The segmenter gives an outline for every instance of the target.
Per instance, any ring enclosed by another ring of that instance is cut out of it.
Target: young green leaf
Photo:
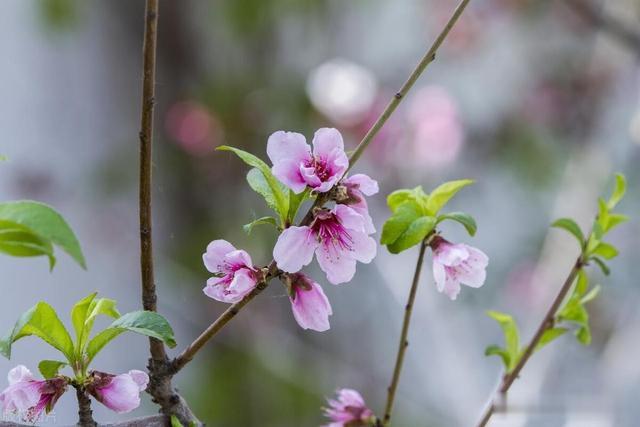
[[[604,274],[608,276],[610,274],[610,270],[606,263],[600,258],[594,256],[589,259],[593,261],[600,267],[600,268],[603,273]]]
[[[288,223],[294,223],[295,221],[296,215],[299,209],[301,204],[306,200],[309,194],[309,190],[305,189],[302,193],[297,194],[290,189],[288,195],[289,202],[289,206],[288,210],[287,219]]]
[[[56,259],[54,255],[53,247],[50,241],[45,240],[34,234],[27,228],[15,222],[0,220],[0,252],[15,257],[26,257],[45,256],[49,259],[50,271],[55,265]]]
[[[561,336],[569,330],[566,328],[558,327],[554,327],[545,330],[542,335],[536,347],[536,351],[540,349],[552,341]]]
[[[614,213],[610,213],[608,217],[608,221],[604,231],[607,232],[609,231],[618,225],[619,225],[629,220],[629,217],[626,215]]]
[[[429,196],[423,190],[422,186],[417,186],[412,189],[403,189],[392,192],[387,198],[387,203],[391,211],[395,213],[399,206],[408,201],[416,202],[416,205],[420,207],[420,210],[424,216],[428,213],[426,207]]]
[[[62,361],[50,360],[43,360],[38,364],[38,368],[42,376],[46,379],[50,379],[57,376],[59,374],[59,370],[64,367],[68,366],[68,363]]]
[[[432,191],[429,196],[426,204],[426,208],[429,214],[436,215],[448,202],[455,194],[463,188],[473,183],[475,181],[468,179],[445,182]]]
[[[592,254],[600,256],[605,259],[609,260],[615,257],[619,254],[618,250],[612,245],[604,242],[600,242],[595,248],[592,253]]]
[[[244,225],[243,227],[244,231],[248,234],[250,234],[254,227],[258,225],[272,225],[277,228],[278,226],[276,218],[268,216],[264,217],[262,217],[255,220],[250,223]]]
[[[388,250],[392,253],[397,254],[418,244],[427,237],[428,234],[432,232],[436,224],[436,218],[429,216],[422,216],[413,221],[395,241],[387,245]]]
[[[58,317],[55,311],[51,306],[44,302],[39,302],[19,318],[13,329],[6,338],[0,341],[0,351],[5,357],[9,359],[11,355],[11,347],[14,342],[26,336],[36,336],[63,353],[70,362],[74,362],[73,344],[72,340],[67,330]]]
[[[422,216],[422,212],[418,203],[413,200],[407,200],[397,207],[392,216],[384,223],[381,238],[381,244],[386,245],[391,244],[396,241],[409,226],[415,221]]]
[[[585,295],[580,298],[580,300],[581,304],[585,304],[595,299],[598,295],[601,289],[602,288],[598,285],[592,289]]]
[[[509,372],[514,369],[518,362],[520,354],[519,334],[517,326],[511,315],[495,311],[487,311],[487,315],[497,321],[502,328],[505,340],[505,350],[509,355],[509,364],[506,368],[508,373]]]
[[[576,286],[574,290],[574,294],[576,294],[580,296],[584,295],[587,291],[589,283],[587,275],[583,269],[579,269],[576,281]]]
[[[86,269],[86,264],[78,241],[75,235],[67,223],[61,215],[48,205],[39,202],[29,201],[15,201],[11,202],[0,203],[0,221],[7,221],[19,224],[27,229],[33,234],[46,241],[53,243],[69,254],[81,267]]]
[[[489,345],[485,350],[485,356],[489,356],[494,355],[499,356],[502,360],[506,370],[508,370],[511,365],[511,357],[509,353],[503,348],[496,345]]]
[[[70,317],[75,331],[76,337],[76,341],[80,342],[83,335],[84,330],[85,326],[85,321],[89,314],[89,310],[91,305],[93,301],[97,295],[97,292],[94,292],[77,302],[72,308]]]
[[[551,226],[556,228],[560,228],[566,230],[576,238],[581,246],[585,243],[585,238],[580,228],[575,221],[569,218],[560,218],[554,222]]]
[[[117,319],[106,329],[100,332],[88,342],[86,349],[86,356],[89,363],[101,349],[112,340],[123,333],[129,331],[155,338],[162,341],[170,347],[173,348],[176,344],[172,328],[164,317],[157,313],[149,311],[136,311],[124,315]]]
[[[437,224],[445,220],[452,220],[457,222],[463,225],[470,236],[474,236],[477,230],[477,226],[475,221],[473,217],[463,212],[454,212],[445,214],[438,216]]]
[[[178,416],[172,415],[171,414],[170,421],[171,427],[184,427],[183,425],[177,417]]]
[[[252,189],[262,195],[265,199],[270,207],[276,211],[283,220],[286,219],[289,207],[288,193],[286,192],[284,187],[273,175],[269,166],[259,158],[245,151],[229,146],[219,146],[216,150],[229,151],[234,153],[247,164],[257,170],[257,172],[251,172],[247,175],[247,179]],[[262,179],[258,176],[262,174]]]
[[[609,210],[614,209],[618,203],[622,200],[626,191],[626,180],[624,175],[618,173],[615,178],[616,178],[615,186],[612,195],[607,203]]]

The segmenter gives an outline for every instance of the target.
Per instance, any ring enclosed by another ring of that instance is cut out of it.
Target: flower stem
[[[400,90],[389,103],[383,112],[358,145],[350,157],[350,163],[349,170],[353,167],[370,143],[393,113],[401,101],[427,67],[435,58],[436,52],[449,33],[470,0],[462,0],[445,26],[425,55],[412,72]],[[176,372],[183,368],[204,345],[209,340],[228,324],[244,306],[265,289],[268,285],[269,281],[278,275],[269,273],[257,287],[240,301],[232,305],[224,312],[193,342],[173,361],[173,366]],[[319,195],[313,205],[301,221],[300,225],[308,225],[313,218],[313,210],[318,207],[322,207],[327,200],[324,193]],[[269,272],[278,270],[274,260],[269,265]]]
[[[79,420],[77,425],[83,427],[93,427],[97,426],[97,424],[92,417],[91,402],[90,398],[87,394],[84,386],[79,385],[75,386],[76,390],[76,395],[78,403],[79,410],[78,411],[79,416]]]
[[[519,376],[521,371],[532,355],[537,347],[545,331],[554,326],[554,319],[561,305],[571,288],[579,272],[585,263],[582,254],[576,261],[573,267],[564,282],[559,292],[555,298],[533,337],[526,347],[514,369],[503,376],[502,381],[498,389],[497,394],[491,401],[484,413],[477,427],[484,427],[498,408],[496,401],[498,399],[505,403],[507,393],[514,382]]]
[[[388,389],[388,393],[382,425],[385,426],[389,425],[390,419],[402,368],[406,351],[409,344],[408,339],[408,334],[413,307],[418,286],[422,267],[426,250],[428,246],[428,239],[425,239],[421,244],[412,283],[407,303],[405,306],[404,318],[399,343],[392,379]]]

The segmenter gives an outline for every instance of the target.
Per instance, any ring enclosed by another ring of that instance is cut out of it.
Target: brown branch
[[[583,254],[576,261],[574,265],[542,321],[533,337],[527,346],[514,369],[504,375],[496,396],[491,401],[484,413],[477,427],[484,427],[499,407],[495,403],[498,397],[502,402],[506,401],[506,395],[514,382],[518,378],[521,371],[532,355],[537,347],[545,331],[553,327],[557,313],[571,288],[579,272],[584,265]]]
[[[143,63],[141,121],[139,137],[140,142],[139,197],[140,230],[142,303],[145,310],[157,312],[157,297],[153,266],[152,223],[152,160],[153,128],[158,16],[158,0],[146,0],[145,25],[143,44]],[[150,338],[150,358],[148,367],[150,376],[150,380],[147,392],[152,395],[153,401],[161,407],[161,411],[167,415],[176,415],[185,426],[193,423],[200,424],[184,400],[174,389],[171,381],[173,375],[163,342],[154,338]]]
[[[141,417],[125,421],[116,423],[100,424],[104,427],[170,427],[171,425],[169,417],[162,415],[155,415],[151,416]],[[26,424],[7,421],[0,421],[0,427],[34,427],[34,424]],[[48,425],[46,417],[43,423]]]
[[[96,427],[97,425],[92,416],[91,404],[91,400],[83,386],[79,385],[75,386],[76,390],[76,395],[78,403],[78,408],[79,420],[77,425],[81,427]]]
[[[436,52],[452,28],[462,12],[470,0],[462,0],[445,26],[425,55],[412,72],[409,77],[358,145],[350,157],[350,163],[349,170],[355,164],[369,144],[384,125],[425,69],[435,58]],[[268,273],[259,286],[237,303],[233,304],[221,315],[191,344],[173,361],[173,367],[176,372],[183,368],[193,357],[198,350],[202,348],[204,344],[214,336],[236,316],[240,310],[267,287],[270,280],[277,276],[278,271],[273,260],[269,265],[269,272],[274,270],[275,274]],[[327,202],[326,195],[320,194],[299,225],[308,225],[313,219],[314,208],[323,206]]]
[[[388,393],[382,425],[385,426],[389,425],[393,406],[403,364],[405,352],[409,344],[407,337],[409,329],[412,312],[425,254],[429,241],[425,239],[421,244],[411,287],[407,303],[405,307],[405,311],[396,360],[391,382],[388,388]]]
[[[571,8],[592,26],[603,31],[629,48],[637,55],[640,55],[640,31],[637,30],[637,24],[635,27],[623,21],[616,17],[598,9],[590,0],[566,0],[567,5]]]

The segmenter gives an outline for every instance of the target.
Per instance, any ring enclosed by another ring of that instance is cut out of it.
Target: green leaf
[[[8,160],[6,156],[2,155],[0,155],[0,161],[2,161],[3,162]]]
[[[66,328],[59,319],[55,311],[51,306],[44,302],[40,302],[22,315],[16,323],[12,331],[5,339],[0,342],[0,351],[5,357],[9,359],[11,355],[11,347],[14,342],[26,336],[36,336],[40,338],[50,345],[62,352],[70,362],[74,362],[73,343]]]
[[[473,217],[465,213],[461,212],[454,212],[438,216],[437,224],[445,220],[452,220],[457,222],[463,225],[467,231],[470,236],[474,236],[477,230],[477,226],[475,221]]]
[[[412,197],[412,190],[406,189],[401,189],[395,191],[388,195],[387,200],[387,204],[391,211],[395,212],[398,207],[406,201]],[[418,188],[422,187],[415,187]]]
[[[422,212],[418,203],[413,200],[407,200],[397,207],[392,216],[384,223],[381,238],[381,243],[385,245],[391,244],[396,241],[409,226],[415,221],[422,216]]]
[[[455,194],[463,188],[473,183],[475,181],[468,179],[463,179],[461,180],[451,181],[443,183],[431,192],[426,204],[426,208],[429,213],[433,215],[437,214]]]
[[[57,376],[60,369],[68,365],[68,363],[62,361],[50,360],[43,360],[38,364],[38,368],[42,376],[46,379],[50,379]]]
[[[575,221],[569,218],[560,218],[554,222],[551,226],[557,228],[563,229],[573,235],[577,239],[581,246],[585,243],[585,238],[580,228]]]
[[[262,217],[255,220],[250,223],[244,225],[243,227],[244,231],[248,234],[250,234],[254,227],[258,225],[264,225],[262,224],[272,225],[277,228],[278,227],[277,220],[276,218],[268,216],[264,217]]]
[[[424,216],[417,219],[413,222],[410,225],[395,241],[387,246],[389,251],[392,253],[397,254],[418,244],[430,233],[434,230],[436,223],[436,218],[429,216]]]
[[[540,349],[549,343],[562,335],[569,330],[566,328],[559,327],[550,328],[545,330],[542,335],[536,347],[536,351]]]
[[[614,213],[610,213],[608,217],[608,221],[604,231],[607,232],[609,231],[618,225],[619,225],[629,220],[629,217],[626,215]]]
[[[588,288],[588,284],[589,284],[587,275],[584,271],[583,269],[579,269],[578,272],[576,286],[574,292],[574,294],[581,296],[585,294]]]
[[[53,246],[49,241],[45,240],[34,234],[27,228],[15,222],[0,220],[0,252],[16,257],[23,257],[46,256],[49,260],[50,269],[53,269],[56,261],[53,250]]]
[[[604,242],[600,242],[593,251],[592,254],[600,256],[605,259],[609,260],[617,256],[620,252],[612,245]]]
[[[607,203],[609,210],[614,209],[618,203],[622,200],[626,191],[626,181],[625,176],[619,173],[615,175],[616,180],[614,190],[611,197]]]
[[[257,157],[245,151],[229,146],[219,146],[216,150],[229,151],[234,153],[239,157],[247,164],[255,168],[258,172],[251,172],[247,175],[247,179],[252,189],[262,195],[265,199],[268,205],[278,213],[283,222],[287,217],[289,206],[288,194],[285,190],[285,188],[273,175],[269,166]],[[262,174],[262,180],[258,177]]]
[[[72,321],[76,332],[76,351],[78,355],[82,354],[92,330],[96,317],[100,315],[108,316],[116,319],[120,317],[120,314],[116,308],[116,301],[111,299],[103,298],[95,299],[96,292],[79,301],[73,308],[71,314]]]
[[[99,333],[88,342],[86,350],[87,360],[91,361],[99,351],[112,340],[122,333],[129,331],[155,338],[162,341],[170,347],[173,348],[176,344],[172,328],[164,317],[157,313],[149,311],[137,311],[128,313],[115,320],[108,328]]]
[[[595,299],[599,293],[601,289],[602,288],[598,285],[597,285],[590,291],[580,299],[581,304],[585,304]]]
[[[519,334],[517,326],[511,315],[494,311],[487,311],[487,315],[497,321],[502,328],[505,340],[505,350],[509,355],[510,363],[507,367],[507,372],[509,372],[518,364],[520,347],[519,340]]]
[[[305,189],[302,193],[297,194],[291,190],[289,190],[288,197],[289,201],[289,205],[287,217],[287,222],[291,224],[295,222],[296,215],[298,211],[300,206],[307,198],[309,194],[309,190]]]
[[[61,215],[48,205],[39,202],[29,201],[15,201],[11,202],[0,203],[0,220],[13,222],[21,225],[40,238],[56,245],[69,254],[81,267],[86,269],[86,264],[78,241],[75,235],[67,223]]]
[[[503,348],[496,345],[489,345],[485,350],[485,356],[489,356],[494,355],[499,356],[502,360],[506,370],[508,370],[511,365],[511,357],[509,353]]]
[[[602,259],[597,257],[591,257],[590,260],[594,261],[599,266],[603,273],[604,274],[608,276],[610,273],[610,269]]]
[[[79,343],[83,334],[85,326],[85,321],[89,315],[89,311],[91,304],[95,298],[98,292],[95,292],[77,302],[72,308],[71,313],[71,318],[73,326],[75,331],[76,337],[76,341]]]
[[[591,342],[591,338],[592,340],[590,329],[588,325],[586,325],[576,330],[575,335],[578,341],[583,345],[589,345]]]

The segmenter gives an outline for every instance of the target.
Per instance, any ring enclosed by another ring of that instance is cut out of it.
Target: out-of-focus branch
[[[580,270],[584,265],[583,255],[581,253],[552,303],[544,318],[540,324],[534,336],[526,347],[515,368],[510,372],[504,375],[496,396],[491,401],[484,413],[477,427],[484,427],[498,408],[496,401],[498,399],[502,402],[506,401],[506,395],[514,382],[518,378],[521,371],[532,355],[537,347],[543,335],[546,331],[554,326],[554,319],[561,305],[571,288]]]
[[[470,0],[462,0],[456,8],[449,20],[434,42],[420,61],[401,88],[394,96],[380,116],[363,138],[350,157],[349,169],[355,164],[365,150],[393,113],[401,101],[405,97],[417,80],[427,67],[435,58],[436,53],[466,7]],[[172,369],[176,372],[184,367],[193,357],[199,349],[229,323],[243,307],[265,289],[270,281],[279,274],[275,261],[272,261],[269,265],[267,274],[257,287],[240,301],[232,305],[221,315],[191,344],[172,362]],[[302,220],[300,225],[308,225],[313,219],[313,212],[315,208],[323,206],[327,200],[324,195],[319,195],[313,205]]]
[[[628,23],[624,22],[617,17],[608,14],[600,9],[589,0],[565,0],[567,5],[589,23],[596,28],[601,30],[631,49],[636,55],[640,55],[640,31],[637,25],[634,27]]]

